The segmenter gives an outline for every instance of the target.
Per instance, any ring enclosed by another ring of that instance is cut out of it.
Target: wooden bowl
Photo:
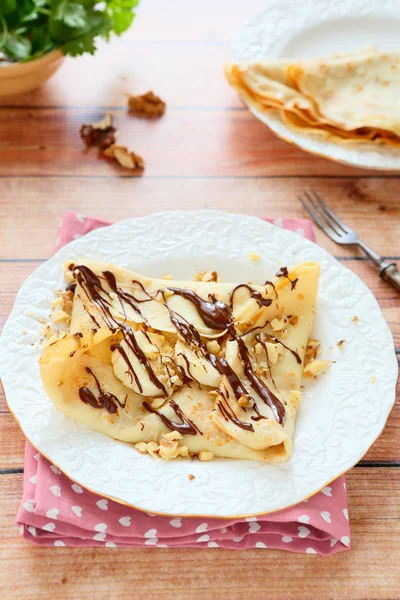
[[[56,49],[37,59],[24,63],[13,63],[0,66],[0,98],[19,95],[36,89],[53,75],[61,65],[65,57],[60,49]]]

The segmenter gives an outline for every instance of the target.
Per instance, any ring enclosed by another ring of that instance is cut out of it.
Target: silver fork
[[[355,231],[341,221],[332,211],[315,191],[311,190],[310,192],[304,192],[303,196],[299,195],[298,198],[312,219],[328,237],[338,244],[354,246],[359,246],[378,268],[380,277],[391,283],[400,292],[400,273],[395,263],[388,263],[378,254],[363,242]]]

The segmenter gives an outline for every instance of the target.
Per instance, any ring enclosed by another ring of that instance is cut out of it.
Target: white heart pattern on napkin
[[[81,494],[83,493],[83,489],[77,484],[73,483],[71,487],[76,493]]]
[[[106,537],[106,533],[102,532],[100,532],[93,536],[93,538],[94,540],[99,541],[104,541]]]
[[[299,537],[301,538],[305,538],[310,534],[310,530],[307,528],[303,526],[299,526],[298,529]]]
[[[297,518],[298,522],[303,523],[309,524],[310,520],[310,517],[306,515],[302,515]]]
[[[50,487],[50,491],[57,497],[59,497],[61,495],[61,491],[59,486],[57,485]]]
[[[197,542],[208,542],[209,540],[210,539],[208,534],[207,534],[200,536],[197,540]]]
[[[125,527],[129,527],[131,524],[131,518],[130,516],[126,516],[121,518],[120,517],[119,522],[120,524]]]
[[[31,513],[33,513],[35,509],[36,501],[35,499],[30,499],[23,505],[26,510]]]
[[[261,529],[261,527],[257,522],[253,521],[249,523],[249,533],[255,533]]]
[[[157,530],[153,528],[153,529],[148,530],[144,535],[145,538],[153,538],[157,536]]]
[[[102,499],[98,501],[97,500],[96,504],[100,509],[105,511],[108,510],[108,500],[106,499]]]
[[[325,522],[330,523],[331,523],[331,516],[329,512],[327,511],[323,511],[322,513],[321,511],[321,516],[324,520]]]
[[[207,531],[208,525],[207,523],[202,523],[195,529],[196,533],[202,533],[206,531]]]
[[[56,526],[55,524],[50,522],[50,523],[45,524],[42,528],[43,530],[50,531],[50,532],[54,531],[54,530]]]
[[[169,523],[172,527],[176,528],[180,528],[182,525],[181,518],[173,518]]]
[[[59,510],[55,508],[51,508],[53,509],[49,509],[46,513],[46,516],[51,519],[57,520],[57,517],[59,513]]]
[[[325,496],[332,497],[332,488],[330,487],[324,487],[321,491]]]
[[[258,548],[267,548],[267,545],[266,547],[265,543],[259,541],[259,542],[256,543],[255,547]]]
[[[72,511],[73,511],[76,516],[81,517],[82,515],[82,507],[78,506],[71,506]]]
[[[95,525],[93,529],[98,532],[105,532],[107,528],[107,524],[103,523],[99,523]]]

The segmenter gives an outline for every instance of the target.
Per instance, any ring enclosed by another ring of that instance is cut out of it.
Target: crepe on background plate
[[[341,144],[370,142],[400,146],[400,54],[379,52],[375,49],[364,49],[359,51],[333,55],[325,58],[298,60],[279,60],[233,63],[226,65],[225,71],[228,80],[247,104],[254,106],[262,112],[277,111],[288,127],[296,131],[318,136]]]
[[[213,456],[262,460],[273,462],[285,460],[290,456],[296,411],[301,397],[301,381],[318,292],[319,264],[314,262],[302,263],[290,269],[281,268],[273,280],[260,286],[209,281],[179,281],[149,278],[117,266],[86,259],[66,266],[66,278],[70,281],[68,329],[51,338],[40,359],[41,375],[46,391],[60,411],[96,430],[123,441],[134,443],[139,450],[166,459],[198,455],[201,460],[210,460]]]

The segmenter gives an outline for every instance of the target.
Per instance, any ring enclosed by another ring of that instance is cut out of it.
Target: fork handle
[[[379,274],[382,278],[390,283],[394,287],[400,292],[400,272],[397,267],[395,263],[384,263],[381,269]]]

